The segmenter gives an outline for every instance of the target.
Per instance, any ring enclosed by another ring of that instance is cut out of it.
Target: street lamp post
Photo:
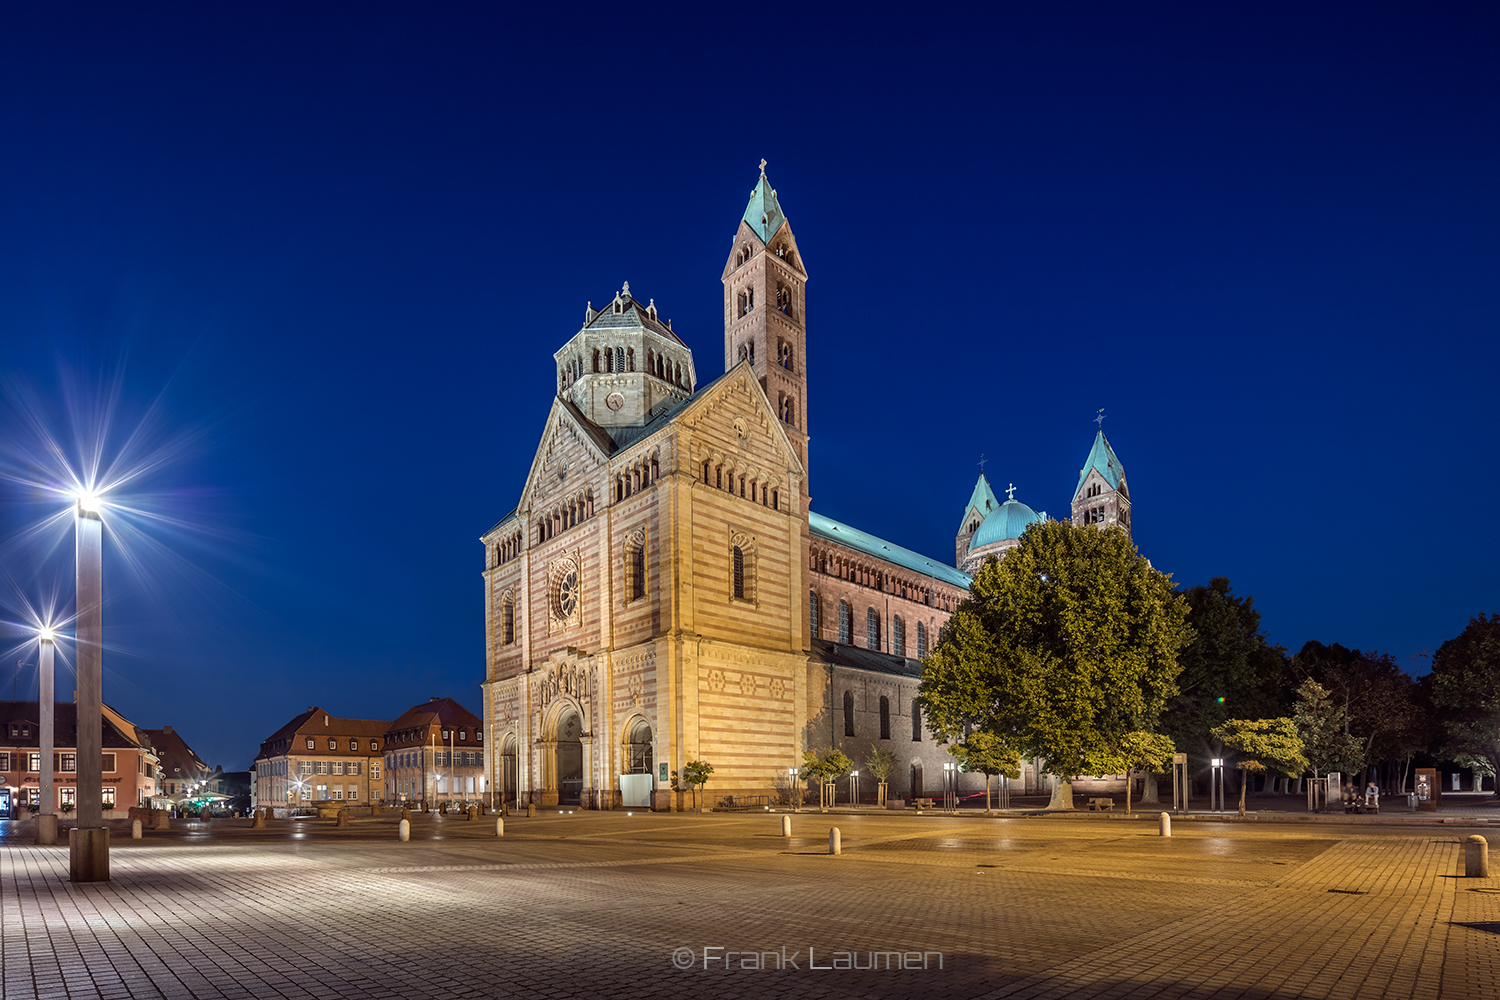
[[[39,789],[40,802],[35,824],[35,843],[39,845],[55,845],[57,841],[57,817],[55,813],[55,798],[53,762],[55,736],[54,727],[54,634],[48,627],[40,630],[39,683],[39,738],[40,746]]]
[[[99,499],[89,493],[78,497],[75,518],[77,594],[77,827],[70,832],[70,879],[75,882],[109,881],[108,829],[103,825],[102,808],[102,526]]]
[[[852,770],[850,776],[850,804],[852,808],[858,808],[858,781],[860,772],[857,770]]]
[[[792,767],[787,770],[788,775],[789,795],[791,802],[791,807],[793,812],[799,811],[799,806],[800,790],[798,786],[799,772],[799,768]]]
[[[1224,810],[1223,776],[1223,766],[1224,762],[1222,758],[1211,758],[1210,807],[1213,811],[1220,812]]]

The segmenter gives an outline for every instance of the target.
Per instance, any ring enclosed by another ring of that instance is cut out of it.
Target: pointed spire
[[[1000,505],[984,474],[981,472],[973,490],[969,503],[965,510],[965,518],[969,509],[977,510],[981,517],[986,516]]]
[[[764,171],[766,162],[763,158],[761,162],[761,172],[757,185],[752,191],[743,219],[763,242],[768,243],[786,220],[779,205],[775,190],[771,187]]]
[[[1096,431],[1096,436],[1085,464],[1080,473],[1074,499],[1077,499],[1090,470],[1096,468],[1112,489],[1120,490],[1125,478],[1125,471],[1122,463],[1114,452],[1103,430],[1102,423]]]

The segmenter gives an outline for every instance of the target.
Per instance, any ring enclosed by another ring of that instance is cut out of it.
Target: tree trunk
[[[991,793],[991,782],[992,776],[986,771],[986,815],[993,815]]]
[[[1131,799],[1133,784],[1133,768],[1127,768],[1126,773],[1126,815],[1130,814],[1132,810]]]
[[[1159,796],[1158,779],[1155,771],[1147,770],[1145,773],[1143,795],[1139,803],[1145,805],[1160,805]]]
[[[1051,775],[1052,789],[1051,799],[1046,809],[1050,811],[1055,810],[1070,810],[1074,808],[1071,778],[1064,778]]]
[[[1240,797],[1238,813],[1240,818],[1244,818],[1246,814],[1246,800],[1247,786],[1249,778],[1249,772],[1241,767]]]

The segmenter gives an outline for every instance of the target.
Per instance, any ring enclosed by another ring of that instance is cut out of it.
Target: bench
[[[933,799],[929,798],[917,798],[912,800],[916,809],[929,809],[933,808]]]
[[[1115,801],[1111,798],[1091,798],[1089,801],[1089,811],[1112,811]]]

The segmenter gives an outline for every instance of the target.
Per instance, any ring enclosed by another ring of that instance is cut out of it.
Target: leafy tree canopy
[[[1154,729],[1167,700],[1175,694],[1179,652],[1191,639],[1185,599],[1172,591],[1171,580],[1140,557],[1124,531],[1050,521],[1033,523],[1003,559],[986,561],[925,663],[920,700],[930,727],[944,743],[962,743],[966,733],[989,732],[1019,755],[1045,758],[1048,770],[1059,777],[1110,772],[1108,762],[1126,733]]]
[[[951,753],[965,770],[992,776],[1003,775],[1013,780],[1021,777],[1019,752],[1010,740],[985,730],[976,730],[966,739],[953,747]]]
[[[1283,648],[1270,644],[1261,629],[1260,615],[1251,596],[1236,596],[1227,577],[1216,577],[1206,586],[1195,586],[1182,592],[1188,606],[1188,622],[1194,638],[1179,656],[1178,694],[1170,700],[1161,728],[1188,752],[1206,752],[1210,745],[1210,731],[1232,717],[1280,715],[1290,707],[1287,695],[1288,666]]]
[[[852,760],[840,750],[831,747],[820,750],[809,750],[804,752],[801,774],[804,778],[815,779],[825,783],[832,781],[848,773],[852,766]]]
[[[1245,770],[1273,769],[1289,776],[1301,775],[1310,765],[1303,752],[1304,746],[1295,721],[1286,717],[1250,720],[1242,719],[1230,720],[1213,729],[1212,736],[1240,756],[1237,766]]]
[[[871,750],[865,762],[866,767],[870,773],[879,782],[886,782],[890,776],[894,772],[898,762],[895,754],[888,749],[880,746],[875,746]]]
[[[1353,774],[1359,770],[1363,762],[1362,741],[1347,731],[1347,710],[1333,698],[1329,690],[1314,680],[1306,679],[1297,690],[1297,702],[1293,717],[1298,734],[1303,743],[1303,750],[1316,776],[1331,771]]]
[[[1465,758],[1492,774],[1500,763],[1500,614],[1487,615],[1481,611],[1459,635],[1444,642],[1434,655],[1432,663],[1432,700],[1442,718],[1448,741],[1448,752]]]

